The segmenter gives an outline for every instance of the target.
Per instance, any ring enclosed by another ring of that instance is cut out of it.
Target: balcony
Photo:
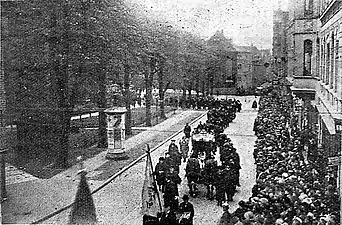
[[[315,99],[316,86],[317,82],[316,78],[311,76],[296,76],[289,78],[291,79],[290,81],[292,84],[291,89],[296,95],[301,97],[302,98],[313,100]]]

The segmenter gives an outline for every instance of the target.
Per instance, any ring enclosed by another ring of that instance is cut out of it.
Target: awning
[[[335,126],[335,122],[333,118],[328,114],[324,114],[320,115],[328,130],[331,135],[337,134],[336,133]]]

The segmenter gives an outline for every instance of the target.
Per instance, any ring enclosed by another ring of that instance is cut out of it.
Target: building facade
[[[234,46],[237,52],[237,69],[238,67],[237,76],[237,80],[236,85],[241,94],[254,94],[257,87],[264,83],[268,81],[267,79],[268,75],[267,68],[269,66],[264,64],[269,63],[270,58],[270,54],[267,54],[267,50],[259,50],[256,46],[250,45],[252,46]]]
[[[213,87],[210,89],[222,90],[220,91],[230,88],[232,90],[236,83],[237,73],[237,52],[232,43],[232,40],[225,37],[222,30],[218,30],[207,42],[207,44],[212,53],[216,56],[214,60],[208,62],[207,69],[210,81],[209,84]],[[231,91],[235,92],[235,90]]]
[[[342,2],[336,0],[322,1],[319,2],[319,18],[321,25],[318,36],[317,44],[318,48],[318,76],[316,90],[316,98],[317,108],[319,112],[319,123],[318,144],[322,147],[329,158],[330,166],[334,168],[338,173],[340,180],[339,184],[341,188],[341,168],[341,147],[342,141],[341,137],[342,125],[342,63],[341,65],[342,53]]]
[[[294,96],[300,100],[300,105],[302,105],[300,112],[300,126],[304,133],[317,133],[318,116],[317,108],[315,103],[316,93],[316,88],[318,73],[318,59],[319,49],[317,45],[318,37],[318,30],[320,26],[319,17],[319,2],[311,0],[290,0],[289,5],[288,20],[286,29],[287,47],[287,56],[286,60],[287,78],[292,84],[291,89]],[[305,138],[304,141],[305,141],[309,138]],[[304,144],[309,145],[307,142]]]
[[[293,96],[296,101],[296,108],[299,115],[301,128],[304,142],[308,142],[308,132],[317,140],[317,145],[315,154],[325,159],[327,166],[322,170],[333,172],[339,178],[337,183],[341,197],[342,176],[341,172],[342,118],[342,65],[341,61],[342,57],[342,1],[336,0],[289,0],[288,24],[285,31],[287,39],[287,78],[292,84],[291,88]],[[274,57],[279,57],[276,44],[275,46]],[[278,33],[274,34],[276,38],[279,32],[279,30],[275,29]],[[280,14],[276,11],[275,15]],[[273,19],[277,19],[276,15]]]
[[[286,77],[286,73],[287,71],[286,67],[287,55],[287,45],[286,28],[288,23],[288,19],[289,13],[285,11],[283,11],[279,9],[273,12],[273,37],[272,50],[273,60],[272,64],[273,70],[276,75],[280,77]]]
[[[6,100],[5,83],[4,62],[4,35],[6,35],[7,25],[7,18],[5,17],[3,12],[1,12],[1,27],[2,35],[1,33],[0,52],[0,138],[0,149],[5,148],[5,134],[6,128],[5,130],[6,124],[5,116],[6,114]]]

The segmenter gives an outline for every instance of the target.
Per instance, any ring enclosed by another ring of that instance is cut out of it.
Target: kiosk
[[[125,151],[125,147],[124,143],[125,139],[125,117],[126,109],[121,107],[119,108],[108,109],[104,111],[106,113],[107,117],[107,128],[108,148],[106,158],[110,159],[119,160],[127,159],[128,157]]]

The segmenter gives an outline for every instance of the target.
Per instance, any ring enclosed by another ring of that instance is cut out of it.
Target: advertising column
[[[125,117],[126,109],[124,108],[114,108],[116,109],[111,109],[105,110],[105,112],[107,116],[107,128],[108,148],[106,158],[111,159],[118,160],[122,160],[127,158],[124,142],[125,140]]]

